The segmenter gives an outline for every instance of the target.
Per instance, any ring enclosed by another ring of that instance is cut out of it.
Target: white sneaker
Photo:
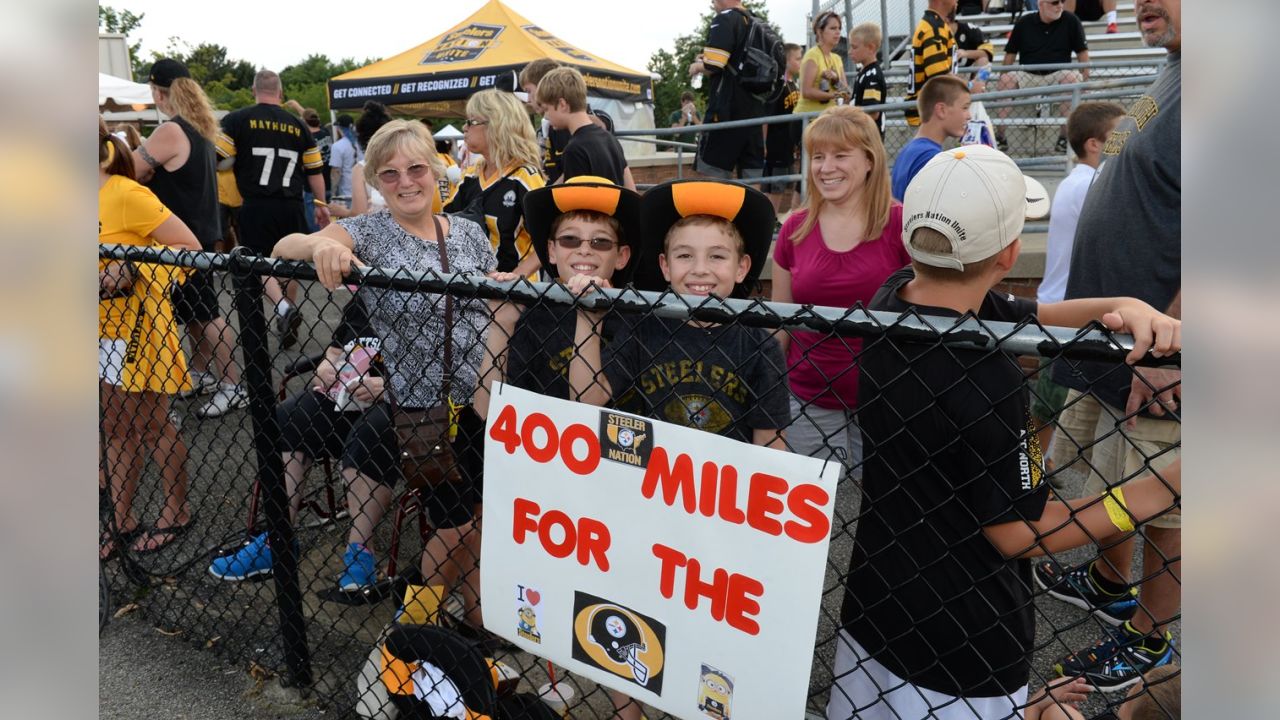
[[[186,400],[210,393],[214,392],[218,389],[220,384],[218,378],[211,373],[207,372],[191,371],[190,374],[191,389],[177,393],[175,397],[182,400]]]
[[[221,386],[208,402],[196,411],[196,415],[202,418],[209,418],[218,417],[232,410],[244,408],[248,405],[247,393],[238,386]]]

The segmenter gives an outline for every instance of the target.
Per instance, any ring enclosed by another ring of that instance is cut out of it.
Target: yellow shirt
[[[185,280],[189,271],[184,268],[136,262],[133,289],[129,296],[99,302],[99,338],[128,341],[122,374],[122,388],[129,392],[148,391],[170,394],[190,388],[187,370],[169,295],[171,284]],[[112,176],[99,190],[99,244],[118,244],[144,246],[160,246],[149,234],[173,215],[149,189],[123,176]]]
[[[822,75],[827,70],[835,71],[842,79],[844,75],[844,68],[841,59],[833,52],[829,54],[823,52],[821,48],[815,46],[807,51],[801,61],[801,76],[806,63],[813,63],[816,67],[812,81],[809,87],[813,89],[821,89]],[[799,113],[821,111],[836,104],[834,99],[825,102],[821,102],[805,98],[802,87],[800,98],[793,111]],[[828,91],[834,91],[839,84],[828,87]]]

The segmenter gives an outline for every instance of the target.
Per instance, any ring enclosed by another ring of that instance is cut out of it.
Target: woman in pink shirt
[[[838,105],[825,111],[809,125],[803,136],[803,147],[810,159],[810,179],[806,207],[792,214],[781,226],[773,258],[772,301],[847,308],[868,303],[889,275],[910,262],[901,238],[903,207],[892,199],[886,154],[876,125],[860,108]],[[796,331],[781,337],[786,352],[794,422],[787,430],[787,440],[794,452],[817,457],[840,459],[849,470],[860,466],[862,459],[861,433],[855,422],[859,370],[855,359],[863,347],[860,339]]]

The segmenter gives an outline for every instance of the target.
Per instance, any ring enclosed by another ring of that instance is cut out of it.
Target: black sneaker
[[[1060,136],[1057,140],[1055,144],[1055,148],[1056,152],[1063,153],[1067,152],[1068,146],[1068,139],[1064,136]]]
[[[999,151],[1008,153],[1009,148],[1009,144],[1006,137],[1003,133],[996,133],[996,144]]]
[[[296,344],[299,330],[302,320],[298,306],[290,305],[282,315],[277,315],[276,321],[278,334],[280,338],[280,344],[282,348],[289,348]]]
[[[1163,648],[1156,650],[1150,649],[1145,641],[1152,640],[1135,630],[1126,622],[1122,627],[1107,630],[1104,638],[1091,647],[1069,655],[1054,665],[1055,672],[1061,677],[1082,677],[1099,690],[1105,692],[1121,690],[1138,682],[1147,671],[1172,662],[1173,657],[1172,636],[1166,632],[1163,638]]]
[[[1036,564],[1033,569],[1036,584],[1050,596],[1086,610],[1114,626],[1121,625],[1133,617],[1138,607],[1137,588],[1132,587],[1122,595],[1110,595],[1098,588],[1089,575],[1091,562],[1064,571],[1055,561],[1047,560]]]

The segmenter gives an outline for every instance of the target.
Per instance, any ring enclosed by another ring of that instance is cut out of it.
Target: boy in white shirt
[[[1047,239],[1045,271],[1037,292],[1037,303],[1042,304],[1063,302],[1071,262],[1072,248],[1083,202],[1101,163],[1102,148],[1125,110],[1115,103],[1091,101],[1081,103],[1068,117],[1066,131],[1070,145],[1077,158],[1077,164],[1058,187],[1054,195]],[[1049,372],[1041,372],[1034,389],[1032,411],[1037,425],[1040,444],[1047,460],[1054,431],[1054,421],[1061,412],[1066,396],[1066,388],[1053,382]],[[1054,475],[1055,486],[1059,476]]]

